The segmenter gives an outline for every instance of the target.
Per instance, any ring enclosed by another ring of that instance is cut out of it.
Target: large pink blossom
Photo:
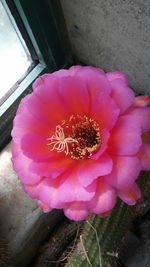
[[[74,220],[81,220],[86,219],[89,213],[94,213],[102,216],[112,210],[115,205],[117,197],[120,197],[123,201],[129,205],[134,205],[141,195],[140,190],[136,183],[136,180],[141,170],[150,170],[150,146],[143,137],[150,129],[150,116],[149,99],[147,96],[135,97],[134,93],[128,86],[127,77],[119,71],[106,73],[97,68],[89,67],[74,66],[67,70],[62,70],[49,74],[45,74],[37,79],[33,85],[33,92],[22,100],[18,109],[14,122],[12,134],[13,139],[12,146],[12,154],[13,166],[19,177],[26,193],[31,197],[38,200],[38,204],[46,213],[53,209],[63,209],[66,216]]]

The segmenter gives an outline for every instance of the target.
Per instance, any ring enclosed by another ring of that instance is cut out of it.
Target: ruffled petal
[[[22,183],[31,185],[39,183],[43,178],[43,176],[38,175],[30,171],[30,166],[32,162],[30,159],[24,156],[19,147],[18,144],[13,141],[12,144],[12,161],[14,170],[16,171]]]
[[[128,115],[124,115],[119,118],[118,121],[112,131],[108,146],[109,146],[109,152],[115,155],[119,155],[126,156],[133,155],[137,153],[142,143],[141,136],[141,129],[139,121],[136,118],[136,117]]]
[[[81,201],[87,201],[92,199],[95,193],[95,182],[94,182],[86,188],[82,186],[75,171],[73,170],[69,170],[67,174],[67,171],[62,177],[60,180],[60,183],[58,189],[59,195],[62,202],[66,202]]]
[[[66,208],[65,207],[64,212],[66,216],[67,217],[71,220],[78,221],[84,220],[86,219],[88,215],[88,211],[86,205],[84,203],[80,202],[73,202],[69,204],[68,204]]]
[[[141,165],[140,160],[136,157],[126,157],[120,156],[122,157],[117,156],[114,156],[113,159],[113,168],[112,172],[108,175],[105,176],[107,183],[115,188],[121,189],[128,188],[134,183],[138,176],[141,170]]]
[[[112,160],[107,154],[103,154],[99,159],[100,160],[95,161],[93,160],[81,161],[78,167],[77,171],[77,175],[81,185],[85,187],[91,184],[98,176],[102,176],[110,173],[112,169]]]
[[[43,210],[43,212],[47,213],[51,211],[53,209],[49,207],[49,206],[44,203],[40,201],[38,201],[38,204],[39,208]]]
[[[33,198],[36,199],[40,200],[43,203],[50,209],[55,208],[63,208],[63,204],[60,199],[59,193],[58,191],[59,181],[58,179],[52,180],[44,178],[42,182],[36,185],[25,185],[24,188],[25,192]]]
[[[123,81],[125,85],[126,84],[127,85],[128,84],[128,80],[127,75],[126,76],[123,72],[119,71],[114,71],[106,73],[107,78],[110,82],[114,80],[118,80],[118,79]]]
[[[150,107],[140,107],[142,108],[138,108],[132,109],[129,113],[129,115],[133,115],[136,119],[138,119],[141,125],[142,131],[146,132],[149,131],[150,131]]]
[[[133,103],[133,107],[145,107],[149,105],[150,103],[150,97],[145,95],[143,96],[139,96],[135,97],[135,99]]]
[[[106,128],[109,130],[113,128],[118,118],[118,117],[120,110],[116,105],[112,98],[106,95],[104,96],[99,95],[98,97],[97,95],[97,100],[95,106],[93,102],[93,105],[91,111],[92,116],[91,116],[94,120],[98,122],[102,129],[105,128]],[[107,113],[106,110],[106,106],[107,108]]]
[[[58,92],[59,90],[60,83],[59,82],[60,79],[56,79],[55,75],[54,77],[50,75],[47,79],[48,79],[48,82],[45,81],[43,85],[36,87],[31,95],[32,95],[31,99],[29,98],[26,104],[29,111],[32,114],[39,119],[43,121],[44,120],[46,124],[49,129],[53,128],[53,125],[55,125],[61,122],[68,115],[68,111],[64,105]],[[32,110],[33,108],[34,106],[34,110]]]
[[[54,180],[45,178],[41,182],[36,185],[24,185],[24,191],[31,197],[39,200],[51,209],[54,208],[64,209],[73,202],[88,201],[94,197],[95,191],[96,183],[94,183],[90,186],[85,189],[82,187],[80,185],[76,178],[72,177],[70,178],[72,179],[64,179],[64,178],[60,180],[59,178]]]
[[[89,117],[91,117],[101,125],[101,128],[104,128],[111,129],[114,125],[118,117],[120,111],[117,106],[113,100],[110,96],[111,91],[111,87],[109,82],[104,75],[93,75],[86,78],[86,80],[87,88],[89,96]],[[106,110],[106,105],[107,107],[107,113]]]
[[[135,205],[138,199],[140,199],[141,195],[141,192],[138,186],[134,183],[132,186],[132,187],[129,188],[124,190],[118,190],[118,195],[126,204],[131,205]]]
[[[96,76],[101,75],[105,76],[105,72],[102,69],[94,67],[89,66],[85,66],[75,65],[77,66],[72,66],[69,70],[69,74],[72,76],[85,77],[86,79],[96,75]]]
[[[58,85],[58,81],[57,83],[54,87],[53,85],[53,90],[48,90],[48,91],[52,92],[48,94],[46,91],[47,88],[43,87],[37,88],[37,90],[24,98],[23,102],[21,102],[21,107],[22,109],[26,108],[22,113],[26,113],[26,109],[27,109],[29,113],[31,113],[33,117],[34,117],[45,125],[51,130],[58,122],[62,120],[67,113],[66,112],[63,106],[59,100],[58,95],[57,96],[55,90],[57,90]],[[59,112],[53,112],[57,110],[58,110],[59,108]],[[43,94],[42,98],[41,96],[41,91]]]
[[[58,153],[56,151],[52,151],[49,145],[47,144],[49,143],[47,139],[48,137],[47,138],[35,132],[31,133],[28,133],[23,135],[21,142],[21,148],[25,156],[29,157],[30,158],[35,160],[33,161],[41,161],[45,160],[49,158],[56,157],[58,156]],[[60,155],[59,155],[60,157],[62,156]]]
[[[134,94],[133,92],[122,79],[116,79],[111,81],[112,91],[111,95],[113,99],[119,108],[121,113],[125,112],[132,104],[134,100]]]
[[[93,199],[88,203],[88,208],[91,210],[89,211],[97,214],[101,214],[99,215],[106,213],[112,209],[115,206],[116,202],[116,196],[117,198],[116,192],[112,187],[108,185],[103,177],[100,177],[97,182],[97,186],[96,193]]]
[[[63,202],[61,201],[58,189],[59,187],[59,179],[51,180],[46,178],[41,184],[39,187],[38,192],[38,199],[45,203],[46,204],[51,208],[63,208]]]
[[[73,160],[69,157],[64,156],[59,158],[60,157],[53,158],[50,160],[49,160],[42,162],[35,162],[35,161],[30,164],[30,171],[35,173],[36,174],[41,176],[41,175],[52,178],[53,179],[57,178],[58,176],[62,174],[67,170],[74,167],[76,165],[74,160]]]
[[[148,144],[142,144],[142,145],[137,155],[139,158],[141,162],[142,168],[142,170],[149,171],[150,169],[150,145]]]
[[[14,141],[19,144],[22,138],[25,133],[29,133],[36,132],[44,136],[48,136],[50,131],[46,124],[41,120],[40,120],[35,116],[29,112],[26,105],[25,105],[23,101],[22,103],[19,107],[17,114],[13,122],[13,129],[11,133],[12,136]],[[24,110],[23,111],[24,116],[22,116],[22,114],[20,110],[20,108]]]

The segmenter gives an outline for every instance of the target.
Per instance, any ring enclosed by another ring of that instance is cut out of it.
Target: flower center
[[[96,152],[98,148],[100,148],[101,143],[101,139],[99,125],[92,119],[87,117],[87,116],[71,115],[68,121],[62,121],[61,124],[56,126],[55,133],[52,137],[48,138],[49,142],[48,145],[52,146],[51,151],[55,150],[58,152],[65,152],[66,155],[70,155],[72,159],[88,159]]]

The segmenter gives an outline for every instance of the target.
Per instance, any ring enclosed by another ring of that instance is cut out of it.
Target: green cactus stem
[[[113,267],[117,266],[118,259],[120,246],[125,235],[131,223],[137,214],[137,210],[138,206],[129,206],[125,204],[121,201],[118,201],[116,206],[108,217],[104,218],[94,215],[90,215],[87,221],[84,222],[83,229],[79,234],[78,241],[75,248],[73,253],[69,257],[66,267]],[[143,196],[147,194],[148,188],[148,175],[142,173],[139,180],[140,187],[142,191]]]

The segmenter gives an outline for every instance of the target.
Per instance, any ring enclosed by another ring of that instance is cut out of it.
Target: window
[[[0,109],[0,150],[10,141],[10,134],[12,127],[12,122],[17,108],[22,97],[23,97],[32,90],[31,87],[32,82],[37,78],[37,76],[45,72],[52,71],[67,66],[71,60],[70,49],[68,49],[68,45],[62,13],[59,1],[55,0],[44,0],[46,1],[38,0],[39,1],[33,0],[28,1],[24,0],[1,0],[0,3],[7,18],[10,24],[11,15],[13,18],[11,23],[17,34],[17,38],[22,42],[20,42],[24,50],[24,59],[27,63],[26,68],[21,74],[17,81],[17,86],[12,86],[11,90],[7,89],[7,93],[3,93]],[[15,70],[8,61],[6,68],[10,74]],[[13,48],[13,38],[9,45],[12,50]],[[15,60],[16,65],[18,64]]]
[[[24,77],[27,72],[29,68],[31,68],[33,62],[29,51],[12,16],[5,2],[4,1],[0,1],[0,63],[1,61],[0,68],[0,104],[2,104],[8,97],[11,93],[12,91],[12,87],[16,87],[19,80],[23,77]]]

